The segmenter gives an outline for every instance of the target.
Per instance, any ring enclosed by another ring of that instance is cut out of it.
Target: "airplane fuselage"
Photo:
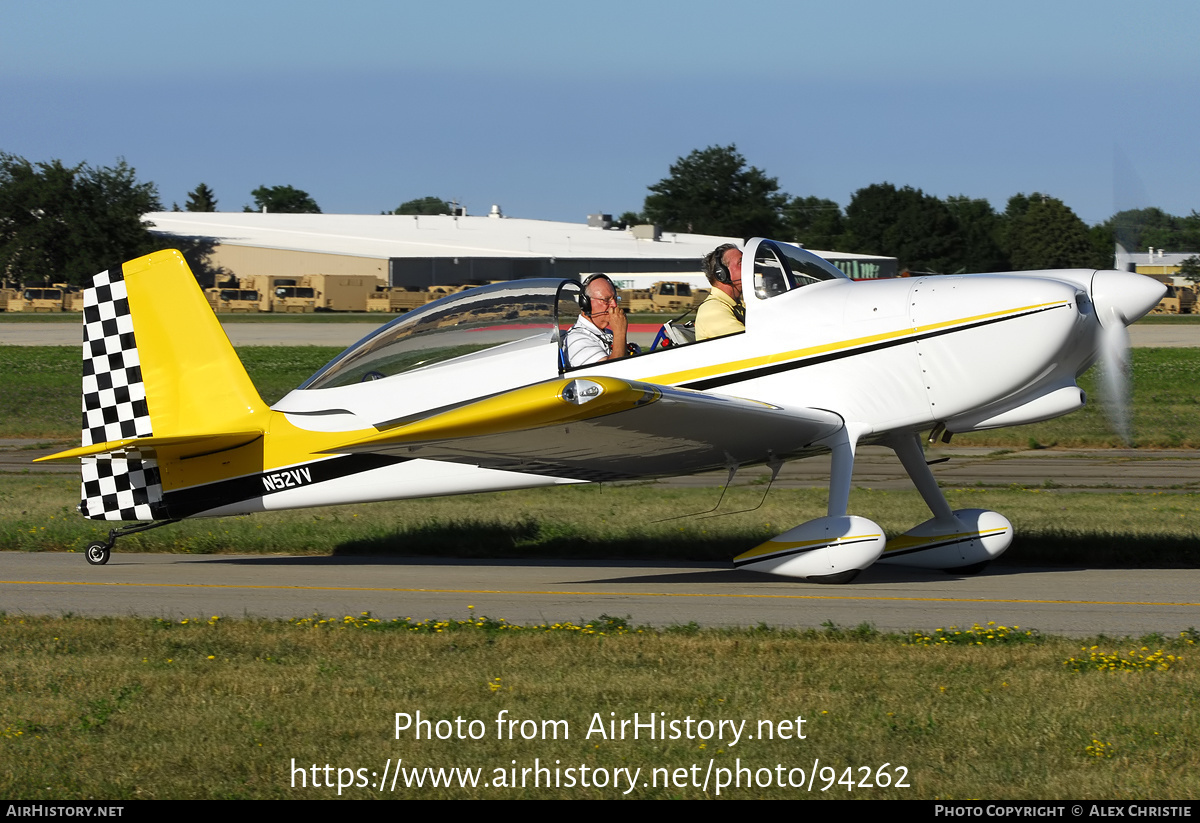
[[[859,282],[834,279],[749,304],[745,333],[570,370],[566,377],[608,376],[738,397],[784,407],[825,409],[867,427],[864,439],[898,430],[914,431],[1022,405],[1047,393],[1070,387],[1095,356],[1095,317],[1077,285],[1062,280],[1016,275],[976,275]],[[560,377],[557,342],[532,340],[503,345],[456,360],[378,380],[331,388],[295,390],[274,406],[273,434],[290,432],[289,452],[307,439],[301,433],[347,434],[371,430],[375,425]],[[265,509],[404,498],[558,484],[571,480],[416,459],[321,483],[279,486],[260,499]],[[327,455],[279,454],[280,468],[268,474],[276,487],[283,472]],[[1065,413],[1083,402],[1077,388],[1073,400],[1056,413]]]

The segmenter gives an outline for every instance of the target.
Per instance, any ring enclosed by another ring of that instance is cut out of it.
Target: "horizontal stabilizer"
[[[679,475],[699,471],[783,460],[819,450],[813,443],[839,430],[844,425],[839,414],[819,409],[787,409],[751,400],[606,377],[553,380],[438,411],[425,416],[396,421],[371,436],[326,450],[330,453],[374,453],[470,464],[494,469],[585,480],[606,480]]]
[[[245,445],[263,436],[263,431],[250,431],[213,434],[183,435],[159,437],[130,438],[78,447],[35,459],[34,462],[57,462],[101,455],[108,455],[125,458],[137,452],[142,456],[153,456],[157,448],[170,446],[177,447],[178,457],[185,458],[209,454]]]

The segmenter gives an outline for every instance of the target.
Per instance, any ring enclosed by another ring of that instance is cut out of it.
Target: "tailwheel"
[[[107,541],[94,541],[85,548],[85,556],[90,565],[105,565],[109,560],[112,549],[115,545],[117,538],[126,535],[149,530],[176,523],[178,519],[145,522],[125,527],[110,529]]]
[[[109,560],[111,552],[111,545],[104,542],[96,541],[87,545],[85,552],[87,562],[92,565],[105,565]]]

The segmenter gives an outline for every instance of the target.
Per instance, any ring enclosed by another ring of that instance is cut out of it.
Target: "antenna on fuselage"
[[[696,517],[702,515],[706,515],[716,511],[720,506],[729,487],[734,477],[740,466],[737,464],[731,464],[728,468],[728,475],[720,496],[715,506],[708,510],[680,515],[653,521],[652,523],[668,522],[689,517]]]
[[[766,465],[772,470],[772,474],[762,497],[757,505],[752,508],[714,514],[708,514],[704,519],[715,517],[755,511],[761,507],[765,501],[769,492],[783,465],[783,461],[777,460],[772,453]]]
[[[715,506],[708,510],[652,521],[658,523],[691,517],[705,519],[755,511],[763,505],[783,465],[783,461],[776,458],[773,452],[769,451],[766,464],[772,471],[771,476],[763,495],[758,504],[752,508],[717,513],[737,471],[741,464],[731,464],[728,469],[728,476],[719,498]]]

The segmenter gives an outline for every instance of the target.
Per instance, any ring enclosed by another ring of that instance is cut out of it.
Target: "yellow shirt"
[[[714,288],[698,309],[696,323],[696,340],[699,341],[741,332],[745,330],[744,324],[737,319],[734,312],[735,307],[739,305],[733,298],[720,289]]]

